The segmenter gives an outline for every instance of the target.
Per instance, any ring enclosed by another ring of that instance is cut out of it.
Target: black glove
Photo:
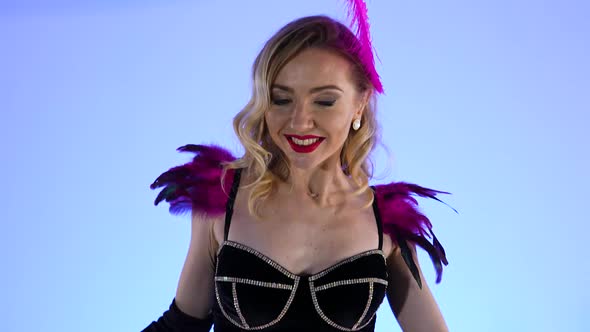
[[[210,314],[204,319],[195,318],[181,311],[176,304],[176,303],[174,298],[169,308],[158,320],[153,322],[141,332],[209,332],[213,324],[212,314]]]

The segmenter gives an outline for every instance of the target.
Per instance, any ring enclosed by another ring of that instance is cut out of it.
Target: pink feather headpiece
[[[361,0],[347,0],[347,18],[350,22],[350,28],[356,36],[360,43],[360,50],[357,52],[359,59],[364,67],[376,91],[380,93],[384,93],[383,87],[378,74],[375,68],[375,63],[373,54],[373,50],[370,33],[370,26],[368,18],[368,11],[365,1]]]

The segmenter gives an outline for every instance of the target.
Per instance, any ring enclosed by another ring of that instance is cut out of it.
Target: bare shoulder
[[[192,237],[193,241],[201,241],[205,240],[205,237],[208,237],[208,242],[211,249],[212,253],[216,253],[221,243],[223,242],[225,213],[220,215],[206,215],[193,211],[191,221]]]
[[[215,249],[216,254],[219,251],[220,247],[224,240],[224,233],[225,217],[225,213],[217,218],[216,218],[211,222],[213,223],[212,228],[213,237],[217,245]]]
[[[383,251],[386,258],[391,256],[396,249],[397,248],[397,244],[393,241],[390,234],[383,232]]]
[[[208,220],[204,222],[210,225],[210,232],[213,252],[218,253],[221,246],[224,241],[226,212],[212,217],[207,217]],[[246,191],[246,196],[248,191],[243,186],[249,183],[253,180],[249,174],[243,169],[241,173],[237,200],[238,198],[243,199]],[[203,222],[200,216],[196,216],[196,222]],[[231,183],[235,179],[226,179]],[[195,217],[193,214],[193,220]]]

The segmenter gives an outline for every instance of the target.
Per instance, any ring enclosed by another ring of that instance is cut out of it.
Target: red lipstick
[[[298,135],[285,135],[286,138],[293,150],[298,153],[309,153],[314,151],[322,142],[325,138],[323,137],[311,135],[300,136]],[[295,138],[299,140],[313,139],[317,139],[317,141],[309,145],[300,145],[296,143],[291,138]]]

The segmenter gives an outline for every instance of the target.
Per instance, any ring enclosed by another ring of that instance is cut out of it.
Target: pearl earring
[[[359,129],[361,125],[361,121],[360,118],[358,118],[354,120],[352,124],[352,127],[355,131]]]

